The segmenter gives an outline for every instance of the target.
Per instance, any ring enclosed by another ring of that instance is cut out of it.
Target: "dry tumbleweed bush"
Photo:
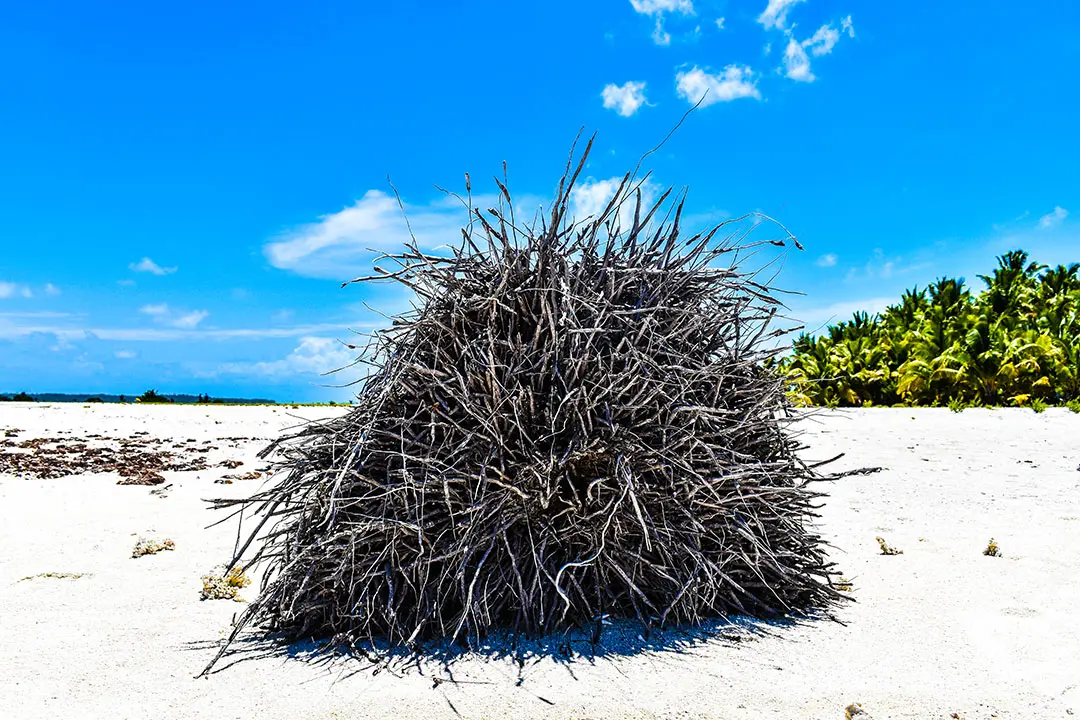
[[[390,280],[414,291],[418,307],[376,334],[359,359],[374,366],[348,415],[314,424],[266,449],[282,451],[281,482],[244,501],[220,500],[219,507],[240,505],[262,515],[262,523],[236,556],[261,539],[255,558],[267,567],[261,592],[238,621],[232,638],[251,623],[295,637],[321,636],[345,643],[381,641],[413,647],[421,640],[473,641],[498,628],[538,634],[574,627],[598,630],[605,617],[633,617],[650,627],[733,614],[778,617],[824,608],[838,599],[820,539],[807,525],[820,495],[808,484],[823,477],[799,460],[783,380],[767,368],[780,349],[770,322],[782,307],[767,282],[739,265],[759,248],[791,239],[753,241],[747,236],[763,219],[752,215],[685,238],[680,227],[683,200],[668,193],[646,206],[631,173],[604,210],[584,220],[570,217],[572,192],[585,156],[563,176],[550,213],[527,224],[517,217],[503,181],[500,208],[479,208],[461,197],[471,219],[449,257],[425,253],[414,244],[381,260],[369,281]]]

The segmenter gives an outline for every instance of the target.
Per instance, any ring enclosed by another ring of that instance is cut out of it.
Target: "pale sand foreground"
[[[213,484],[225,469],[165,474],[174,487],[161,499],[145,487],[117,486],[114,473],[34,481],[0,474],[0,718],[417,718],[590,717],[843,718],[845,706],[858,700],[874,718],[1059,718],[1080,710],[1080,416],[1053,408],[1042,415],[1022,410],[883,410],[825,413],[805,424],[808,461],[848,452],[836,467],[884,466],[882,473],[844,478],[831,486],[820,524],[841,570],[854,581],[854,602],[839,613],[845,624],[819,621],[739,643],[709,641],[689,649],[517,666],[513,661],[466,658],[455,663],[452,684],[437,666],[406,673],[352,673],[358,662],[314,663],[282,654],[239,663],[207,678],[195,679],[241,605],[227,601],[199,601],[200,575],[229,556],[236,534],[235,524],[204,529],[214,519],[202,499],[252,491],[260,481]],[[332,409],[31,405],[0,403],[0,428],[22,428],[20,439],[58,434],[125,436],[144,430],[159,438],[274,437],[296,417],[325,417]],[[137,535],[170,536],[177,550],[137,559],[129,557]],[[235,450],[222,443],[209,459],[242,458],[244,471],[263,464],[254,457],[265,441],[251,439]],[[875,535],[906,551],[895,557],[880,556]],[[80,579],[22,578],[50,572],[87,573]],[[1000,543],[1004,558],[981,555],[991,535]]]

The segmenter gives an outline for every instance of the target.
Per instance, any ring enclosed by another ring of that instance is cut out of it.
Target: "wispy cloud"
[[[10,339],[40,334],[76,339],[95,338],[103,340],[126,342],[220,341],[224,340],[290,338],[318,334],[384,327],[384,322],[326,323],[281,327],[271,327],[216,329],[186,329],[167,327],[147,327],[135,328],[113,327],[92,327],[52,324],[21,324],[0,315],[0,338]]]
[[[1038,224],[1038,229],[1048,229],[1060,226],[1068,216],[1069,212],[1061,206],[1056,206],[1052,211],[1040,217]]]
[[[847,33],[850,38],[855,38],[855,32],[853,28],[852,17],[849,13],[849,15],[841,19],[841,31]]]
[[[27,286],[22,284],[10,282],[0,281],[0,299],[5,299],[17,297],[28,298],[33,296],[31,289]]]
[[[621,175],[611,178],[598,180],[590,178],[579,183],[571,193],[571,214],[578,222],[590,217],[595,217],[602,213],[614,196],[623,179]],[[624,189],[624,200],[619,207],[618,214],[619,227],[623,230],[628,230],[632,224],[636,200],[632,194],[627,196]],[[660,186],[650,180],[646,180],[640,186],[643,207],[650,207],[660,195]],[[636,183],[629,188],[637,187]]]
[[[806,0],[769,0],[766,8],[756,20],[767,29],[785,29],[787,25],[787,15],[793,6]]]
[[[791,37],[785,50],[784,59],[784,67],[786,78],[802,82],[811,82],[816,78],[811,71],[809,58],[802,44]]]
[[[854,281],[888,280],[894,277],[906,275],[927,268],[932,265],[925,252],[919,257],[889,256],[880,248],[874,248],[871,259],[861,267],[850,267],[845,276],[845,281],[849,282]]]
[[[343,210],[320,218],[317,222],[302,227],[264,246],[264,253],[273,267],[309,276],[349,279],[343,276],[359,273],[371,259],[371,250],[399,248],[411,240],[408,226],[395,198],[382,191],[369,190],[362,198]],[[427,247],[454,242],[460,237],[460,227],[469,220],[460,205],[434,204],[428,206],[406,208],[413,232],[420,244]]]
[[[156,317],[161,317],[167,315],[169,312],[169,307],[165,302],[160,304],[151,304],[142,306],[139,310],[141,313]]]
[[[850,268],[844,279],[850,281],[860,279],[888,279],[892,277],[896,265],[894,260],[869,261],[861,270],[857,268]]]
[[[631,4],[635,11],[641,14],[653,15],[657,15],[665,13],[677,13],[687,15],[693,15],[695,11],[692,0],[630,0]]]
[[[25,311],[21,312],[0,312],[0,318],[48,318],[53,319],[75,317],[73,313],[49,311]]]
[[[369,271],[374,254],[387,249],[399,250],[414,237],[421,248],[429,249],[444,245],[457,246],[461,240],[461,228],[470,222],[464,206],[455,198],[447,197],[426,205],[405,204],[407,223],[396,198],[378,190],[368,190],[361,199],[341,211],[321,217],[317,222],[302,226],[263,246],[264,254],[272,266],[306,276],[346,280]],[[530,222],[540,202],[535,196],[521,195],[514,200],[518,221]],[[474,208],[488,208],[500,205],[497,195],[473,195]]]
[[[720,17],[715,20],[715,24],[718,30],[725,30],[725,17]]]
[[[207,310],[184,311],[176,311],[170,308],[167,303],[146,305],[142,307],[138,311],[152,317],[159,322],[181,329],[194,329],[210,314]]]
[[[646,103],[645,90],[646,82],[630,81],[620,86],[612,83],[605,86],[602,92],[603,106],[607,109],[615,110],[620,116],[627,117],[634,115],[642,105]]]
[[[179,267],[164,267],[160,266],[148,257],[144,257],[139,262],[129,264],[129,268],[136,272],[145,272],[160,276],[175,273]]]
[[[621,182],[621,176],[600,180],[589,179],[579,183],[573,190],[571,195],[573,216],[579,220],[601,213],[614,195]]]
[[[802,82],[813,82],[816,78],[812,72],[809,57],[807,51],[814,56],[823,56],[831,53],[840,38],[840,34],[830,23],[820,27],[813,36],[801,42],[796,40],[793,36],[789,38],[784,57],[784,73],[790,79]],[[845,19],[850,21],[850,17]]]
[[[756,86],[756,77],[750,67],[741,65],[731,64],[718,73],[711,73],[697,66],[688,71],[679,72],[676,77],[677,94],[693,105],[703,98],[702,107],[748,97],[760,99],[761,95]]]
[[[691,0],[630,0],[633,9],[640,14],[652,16],[655,21],[652,37],[655,44],[664,46],[671,45],[671,36],[665,29],[664,25],[665,15],[670,14],[689,16],[695,15],[695,10]]]
[[[51,296],[56,296],[61,294],[61,289],[51,283],[47,283],[43,288],[46,295]]]
[[[830,53],[840,38],[839,32],[834,29],[831,24],[826,24],[819,28],[812,37],[802,43],[804,47],[808,48],[814,56],[822,56]]]
[[[204,310],[197,310],[185,313],[173,319],[170,324],[174,327],[182,329],[192,329],[199,325],[210,313]]]
[[[1021,247],[1039,262],[1050,264],[1076,262],[1076,248],[1080,247],[1080,227],[1071,221],[1072,215],[1063,207],[1055,206],[1053,210],[1033,220],[1028,211],[1008,222],[992,224],[993,233],[972,238],[968,241],[968,249],[976,259],[969,260],[970,269],[967,276],[971,277],[977,272],[985,272],[986,265],[993,257]]]
[[[114,353],[114,357],[118,359],[132,359],[136,357],[136,353],[132,351],[128,350],[119,350]]]
[[[814,332],[829,324],[848,319],[856,312],[866,312],[870,314],[877,314],[882,312],[897,299],[893,297],[872,297],[836,303],[824,306],[796,307],[791,310],[790,314],[791,318],[805,324],[808,330]]]
[[[48,349],[52,352],[66,352],[75,349],[75,345],[71,343],[69,339],[64,337],[57,337],[55,344],[51,345]]]
[[[664,25],[662,17],[658,15],[655,20],[654,30],[651,36],[654,43],[661,46],[669,46],[671,43],[671,35],[664,29]]]
[[[829,253],[821,256],[815,261],[815,265],[823,268],[834,267],[837,263],[838,259],[835,254]]]
[[[322,375],[348,366],[354,362],[358,351],[346,347],[343,343],[330,338],[309,336],[300,338],[300,344],[286,357],[280,360],[249,363],[227,363],[218,367],[217,374],[259,375],[274,378],[283,378],[307,375]]]

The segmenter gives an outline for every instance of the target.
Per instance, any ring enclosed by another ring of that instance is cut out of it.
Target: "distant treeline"
[[[24,392],[0,394],[0,401],[27,402],[67,402],[90,403],[166,403],[189,404],[277,404],[274,400],[258,398],[224,398],[212,397],[208,394],[193,395],[189,394],[160,394],[153,390],[148,390],[140,395],[106,394],[37,393],[31,394]]]

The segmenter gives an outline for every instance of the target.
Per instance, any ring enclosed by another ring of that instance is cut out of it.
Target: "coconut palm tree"
[[[846,405],[874,405],[902,403],[915,405],[972,404],[1027,404],[1033,401],[1066,402],[1080,398],[1080,264],[1059,265],[1053,268],[1032,261],[1026,251],[1016,250],[1000,256],[991,275],[980,275],[987,289],[974,296],[961,278],[941,277],[924,288],[908,290],[879,316],[860,312],[830,327],[818,337],[803,333],[793,342],[792,353],[776,366],[792,381],[792,396],[799,404]]]

